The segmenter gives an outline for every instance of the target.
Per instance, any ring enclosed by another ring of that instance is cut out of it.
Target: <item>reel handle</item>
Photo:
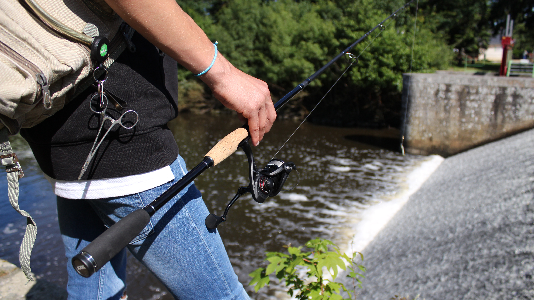
[[[218,216],[212,213],[206,217],[205,222],[206,227],[211,230],[216,229],[219,224],[225,221],[225,218],[220,216]]]

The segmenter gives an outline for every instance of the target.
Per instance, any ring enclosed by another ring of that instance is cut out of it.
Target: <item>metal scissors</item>
[[[97,151],[107,135],[117,124],[126,129],[131,129],[137,125],[139,118],[138,113],[135,111],[130,109],[121,114],[119,118],[115,119],[107,114],[108,99],[106,95],[100,92],[102,90],[99,88],[99,92],[95,93],[92,97],[90,103],[90,110],[101,116],[101,123],[93,145],[79,175],[78,180],[80,180],[84,174]],[[99,138],[106,121],[110,122],[109,127],[100,139]],[[101,82],[99,82],[99,87],[102,86],[105,79]]]

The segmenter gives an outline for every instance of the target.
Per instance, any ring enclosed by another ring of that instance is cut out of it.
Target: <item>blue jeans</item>
[[[204,221],[209,212],[202,199],[200,192],[192,183],[155,213],[146,227],[130,244],[127,248],[133,255],[153,272],[177,299],[250,299],[239,281],[231,265],[227,254],[218,232],[206,228]],[[180,157],[170,166],[175,176],[175,181],[144,192],[117,198],[90,200],[73,200],[57,197],[59,224],[66,251],[68,275],[68,289],[69,299],[83,300],[120,299],[125,289],[126,249],[124,249],[90,278],[85,278],[76,273],[71,264],[71,259],[108,227],[112,225],[126,215],[150,203],[186,173],[185,161]]]

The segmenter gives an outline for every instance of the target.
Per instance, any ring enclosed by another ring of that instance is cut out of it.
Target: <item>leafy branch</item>
[[[253,277],[249,285],[254,286],[256,292],[270,283],[269,275],[274,273],[280,282],[284,282],[289,289],[287,293],[292,297],[300,300],[305,299],[312,299],[316,300],[329,299],[335,300],[348,299],[353,299],[352,291],[346,288],[344,284],[339,282],[335,282],[340,270],[349,270],[347,277],[352,278],[357,285],[361,288],[361,281],[360,277],[364,278],[365,267],[355,262],[358,255],[363,262],[363,254],[356,252],[352,253],[352,256],[342,253],[336,245],[328,240],[317,238],[307,242],[305,246],[313,250],[308,252],[303,252],[302,247],[296,247],[286,246],[288,254],[277,252],[266,252],[266,259],[270,264],[265,268],[259,268],[248,275]],[[343,298],[341,292],[345,292],[349,298]],[[300,270],[306,270],[305,274]]]

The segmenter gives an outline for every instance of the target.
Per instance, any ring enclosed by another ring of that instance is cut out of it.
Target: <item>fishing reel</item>
[[[291,162],[287,162],[277,159],[272,159],[263,169],[257,170],[252,152],[248,139],[244,139],[238,146],[243,149],[247,157],[249,166],[249,185],[245,187],[240,187],[236,194],[226,207],[223,216],[218,216],[212,213],[206,217],[205,224],[208,229],[215,229],[218,225],[226,220],[227,214],[232,205],[239,199],[239,197],[247,193],[251,193],[253,199],[259,203],[263,203],[267,198],[276,196],[281,190],[289,175],[292,170],[296,170],[296,165]]]

